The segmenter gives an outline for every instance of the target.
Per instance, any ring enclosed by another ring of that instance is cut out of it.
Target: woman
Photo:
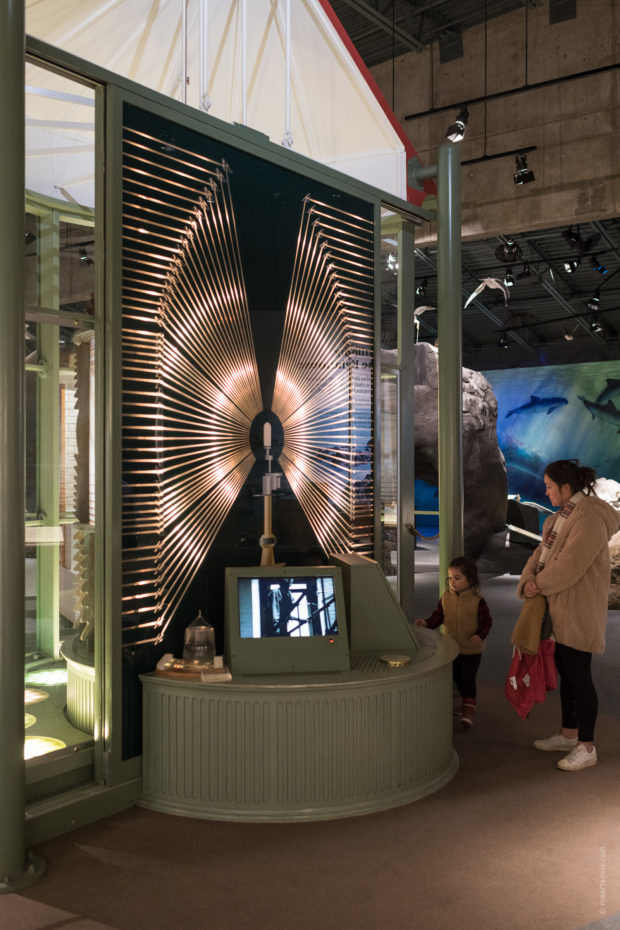
[[[594,488],[597,473],[575,460],[559,460],[548,465],[544,474],[546,493],[552,506],[561,509],[546,519],[543,528],[543,539],[526,564],[519,583],[519,596],[531,597],[541,593],[547,597],[555,641],[555,662],[560,678],[562,726],[558,733],[534,742],[535,748],[546,751],[562,751],[568,754],[558,762],[558,768],[567,771],[577,771],[597,763],[597,756],[593,741],[599,701],[591,673],[592,654],[604,652],[610,577],[609,539],[620,528],[620,515],[608,504],[597,497]]]

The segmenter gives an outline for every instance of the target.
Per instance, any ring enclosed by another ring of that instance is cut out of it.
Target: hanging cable
[[[286,20],[285,27],[286,37],[285,41],[286,45],[285,52],[285,132],[281,143],[288,148],[292,147],[294,140],[290,126],[290,74],[291,70],[290,66],[291,50],[291,9],[290,0],[286,0]]]
[[[187,104],[188,69],[187,64],[187,0],[182,0],[182,73],[183,95],[183,103]]]
[[[207,113],[212,105],[208,92],[209,73],[208,62],[208,0],[200,0],[200,108]]]
[[[242,123],[247,126],[247,15],[246,0],[242,0],[242,93],[243,97],[242,102]]]

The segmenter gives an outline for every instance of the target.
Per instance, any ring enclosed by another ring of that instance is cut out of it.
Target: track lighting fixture
[[[521,248],[519,246],[512,237],[508,236],[503,243],[498,246],[495,250],[495,256],[500,261],[508,264],[512,264],[519,260],[522,256]]]
[[[575,273],[580,263],[580,260],[566,260],[563,264],[564,271],[568,274],[572,274]]]
[[[514,181],[515,185],[520,185],[532,182],[535,180],[535,176],[532,170],[528,169],[526,153],[517,153],[515,156],[516,171],[514,175]]]
[[[570,247],[576,251],[579,255],[581,257],[593,247],[600,240],[600,235],[591,236],[584,241],[579,234],[579,228],[574,232],[572,227],[570,227],[562,233],[562,236]]]
[[[31,231],[25,233],[25,245],[27,246],[31,244],[31,243],[35,241],[36,237]]]
[[[508,348],[508,339],[506,333],[502,333],[500,337],[498,342],[498,346],[505,349]]]
[[[426,296],[426,289],[428,285],[428,280],[429,279],[425,278],[416,286],[415,291],[416,296]]]
[[[594,271],[602,275],[606,275],[608,273],[607,268],[598,261],[597,257],[593,255],[591,258],[592,266]]]
[[[504,278],[504,284],[508,287],[512,287],[515,283],[515,279],[512,273],[512,268],[509,266],[506,271]]]
[[[79,254],[79,260],[81,264],[86,265],[94,265],[93,259],[89,257],[87,253],[85,248],[81,248]]]
[[[464,137],[469,115],[467,108],[463,105],[454,123],[449,126],[446,132],[446,139],[454,143],[457,143],[462,141]]]
[[[598,334],[603,331],[603,327],[599,320],[597,315],[593,315],[590,320],[590,328],[592,332]]]
[[[599,304],[600,300],[599,291],[597,290],[593,296],[586,302],[587,309],[592,312],[596,312],[599,308]]]

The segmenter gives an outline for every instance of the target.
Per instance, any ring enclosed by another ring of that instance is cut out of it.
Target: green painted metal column
[[[406,616],[412,622],[415,615],[415,537],[406,527],[415,525],[414,474],[414,363],[413,359],[415,288],[414,263],[415,234],[413,224],[400,217],[398,236],[398,253],[399,269],[397,290],[398,433],[398,505],[397,509],[398,597]]]
[[[0,315],[2,331],[0,342],[0,395],[2,402],[0,421],[0,443],[3,459],[0,475],[0,707],[0,872],[0,892],[11,892],[34,882],[43,871],[42,861],[25,855],[24,681],[24,492],[23,374],[24,340],[23,290],[24,234],[24,66],[25,16],[23,0],[0,0],[0,112],[3,116],[0,137],[0,175],[3,180],[2,215],[0,219]]]
[[[450,560],[463,553],[464,540],[463,519],[462,368],[461,216],[460,151],[457,145],[445,144],[439,147],[437,172],[438,204],[437,224],[438,230],[438,325],[439,413],[439,581],[442,591]]]

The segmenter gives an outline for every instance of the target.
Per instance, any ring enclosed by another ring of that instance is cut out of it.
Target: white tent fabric
[[[26,0],[27,34],[204,111],[225,121],[243,123],[268,135],[275,143],[292,144],[292,149],[406,200],[406,162],[413,149],[364,68],[326,0],[79,0]],[[31,65],[27,70],[28,150],[27,183],[30,189],[91,204],[93,191],[84,168],[85,147],[92,144],[92,128],[85,125],[92,116],[92,96]]]

